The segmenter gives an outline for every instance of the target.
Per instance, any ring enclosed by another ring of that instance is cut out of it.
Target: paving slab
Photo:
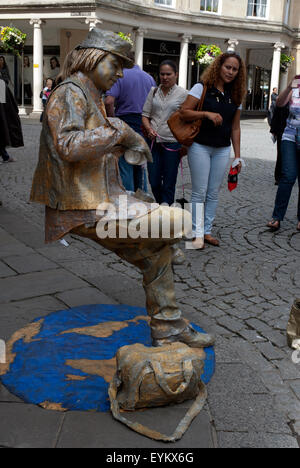
[[[63,269],[58,269],[54,270],[49,270],[42,272],[28,274],[10,278],[0,279],[0,303],[4,303],[12,301],[62,292],[64,291],[87,286],[87,283]]]
[[[106,304],[118,304],[113,299],[107,296],[97,289],[90,287],[84,288],[78,288],[74,290],[64,292],[56,295],[56,297],[70,307],[78,307],[83,305]]]
[[[167,444],[163,442],[154,441],[134,432],[121,423],[113,419],[111,413],[93,413],[71,412],[66,414],[58,442],[57,448],[161,448],[175,450],[178,448],[213,448],[213,441],[209,416],[204,409],[194,420],[191,426],[180,441],[171,444]],[[160,408],[149,409],[141,412],[136,412],[132,414],[126,413],[126,418],[137,421],[154,429],[170,434],[174,431],[179,421],[186,414],[186,407],[179,405]]]
[[[219,445],[223,448],[233,448],[237,449],[248,448],[262,448],[266,449],[271,448],[295,448],[295,449],[299,448],[298,444],[294,437],[288,435],[282,434],[270,434],[262,432],[243,433],[235,432],[218,432],[218,439]]]
[[[217,431],[234,432],[265,432],[292,435],[289,427],[285,421],[284,413],[275,407],[273,397],[268,394],[257,394],[251,393],[251,386],[248,393],[227,393],[225,385],[222,393],[216,393],[212,382],[209,386],[209,405],[215,425]]]
[[[57,439],[62,422],[63,416],[61,413],[46,411],[36,406],[20,403],[0,403],[0,446],[10,448],[55,448]]]
[[[29,255],[16,256],[6,257],[5,262],[13,269],[20,274],[41,271],[49,270],[53,269],[58,268],[58,265],[46,258],[41,255],[36,253],[33,253]]]
[[[57,299],[51,296],[42,296],[40,297],[34,298],[21,301],[17,301],[12,303],[0,304],[0,339],[8,340],[14,332],[22,328],[35,319],[45,316],[52,312],[67,309],[66,305]]]
[[[15,271],[7,266],[6,264],[1,261],[0,262],[0,278],[2,278],[16,275],[17,274],[16,271]]]

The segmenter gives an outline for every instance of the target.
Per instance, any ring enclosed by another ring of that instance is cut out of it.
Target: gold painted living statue
[[[151,153],[144,139],[118,118],[107,118],[102,98],[102,94],[112,87],[115,81],[123,76],[122,69],[133,67],[131,45],[114,33],[94,28],[82,43],[69,53],[63,67],[62,80],[51,94],[44,115],[40,144],[39,159],[32,185],[31,200],[45,205],[45,219],[46,242],[55,241],[70,233],[89,238],[139,268],[143,275],[147,311],[151,319],[150,323],[153,345],[158,346],[179,341],[198,348],[213,345],[213,336],[197,332],[183,317],[176,303],[172,267],[172,246],[178,242],[184,233],[184,219],[191,216],[188,212],[175,207],[165,207],[142,202],[131,193],[127,193],[122,185],[118,167],[118,158],[124,154],[128,162],[139,165],[151,160]],[[141,235],[124,235],[124,227],[128,227],[133,222],[135,227],[144,226],[149,234],[151,226],[156,223],[159,227],[157,236]],[[166,223],[171,228],[165,235],[163,227]]]

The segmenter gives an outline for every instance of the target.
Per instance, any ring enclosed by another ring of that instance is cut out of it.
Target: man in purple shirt
[[[108,117],[117,117],[126,122],[133,130],[142,135],[141,124],[142,126],[142,110],[147,97],[152,87],[156,87],[156,83],[152,77],[141,69],[137,64],[131,69],[123,69],[124,76],[118,80],[106,94],[105,104]],[[139,188],[146,191],[147,187],[145,171],[142,166],[136,166],[128,164],[123,157],[119,158],[119,167],[122,180],[125,189],[134,192]]]

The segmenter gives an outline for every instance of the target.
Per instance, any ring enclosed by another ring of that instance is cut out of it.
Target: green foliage
[[[213,44],[208,45],[206,44],[201,44],[198,48],[196,54],[196,59],[201,65],[206,66],[210,65],[216,57],[223,53],[222,52],[221,49],[217,46]]]
[[[11,53],[16,54],[14,55],[20,56],[20,52],[21,52],[24,46],[26,39],[26,34],[23,33],[18,29],[14,27],[1,27],[0,40],[0,50],[4,52]]]
[[[131,38],[131,34],[127,34],[126,36],[126,34],[122,32],[118,32],[118,35],[124,40],[128,42],[132,45],[133,45],[133,42]]]
[[[282,72],[287,72],[288,69],[295,60],[295,57],[282,53],[281,56],[280,63],[280,67]]]

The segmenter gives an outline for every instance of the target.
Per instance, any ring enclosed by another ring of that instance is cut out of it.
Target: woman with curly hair
[[[224,53],[216,58],[214,62],[208,67],[202,76],[202,82],[197,84],[193,87],[181,109],[181,116],[186,121],[203,120],[200,130],[188,152],[188,158],[192,182],[192,201],[193,231],[194,239],[191,246],[196,249],[204,249],[204,242],[219,247],[219,241],[211,236],[213,222],[215,218],[218,202],[218,195],[230,157],[232,142],[238,171],[241,172],[240,147],[241,136],[240,127],[241,106],[246,90],[246,77],[245,66],[240,56],[234,53]],[[202,110],[197,112],[198,105],[205,87],[207,89]],[[197,210],[197,206],[204,203],[204,234],[203,231],[201,210]]]

